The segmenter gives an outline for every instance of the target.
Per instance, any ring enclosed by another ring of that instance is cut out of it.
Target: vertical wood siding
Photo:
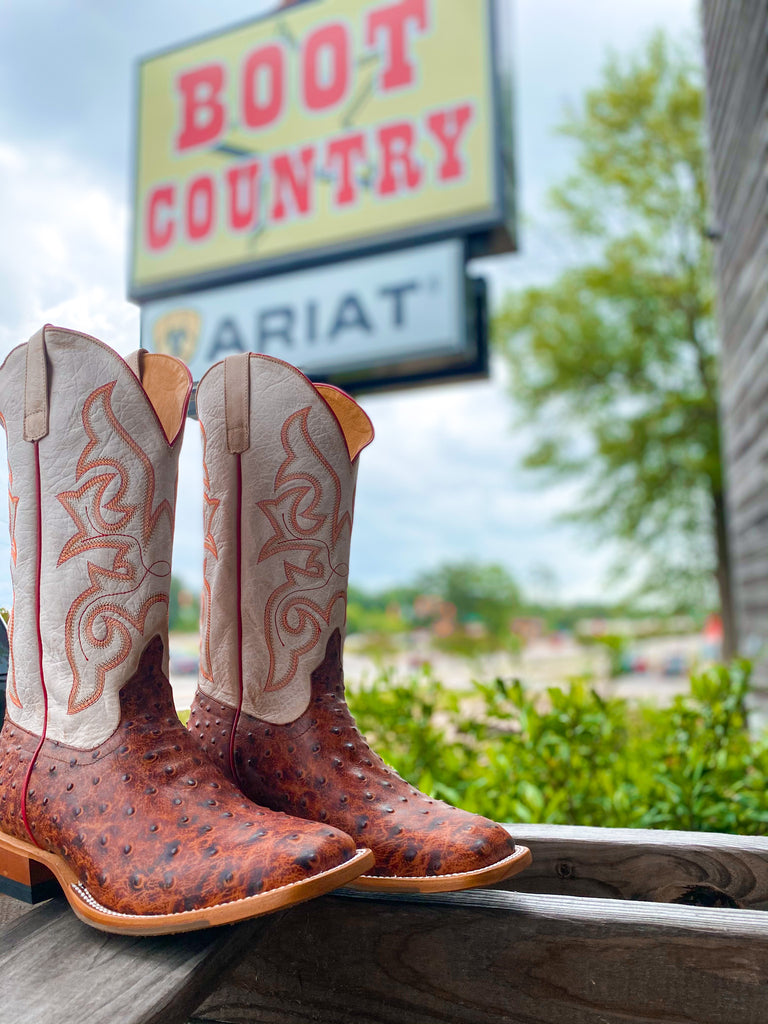
[[[723,350],[721,375],[724,448],[736,619],[740,652],[757,658],[755,686],[768,690],[768,617],[768,0],[703,0],[702,11],[705,54],[713,219],[722,236],[717,244],[718,314]]]

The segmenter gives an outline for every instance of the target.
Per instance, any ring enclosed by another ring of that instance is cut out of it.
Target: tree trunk
[[[738,642],[733,602],[730,550],[726,516],[725,496],[721,489],[712,493],[717,565],[716,571],[723,628],[723,637],[722,660],[729,661],[737,652]]]

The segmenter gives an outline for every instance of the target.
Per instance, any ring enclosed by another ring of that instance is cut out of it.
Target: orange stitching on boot
[[[113,471],[92,477],[76,490],[62,492],[56,496],[77,527],[77,532],[63,546],[57,566],[80,554],[95,550],[114,549],[113,565],[108,569],[88,561],[87,572],[91,585],[74,600],[66,616],[65,649],[73,676],[73,683],[68,702],[68,713],[73,714],[92,705],[102,694],[107,673],[122,663],[130,651],[131,637],[125,623],[143,635],[147,615],[152,605],[169,600],[166,592],[155,593],[145,600],[135,615],[114,599],[135,594],[150,576],[162,581],[170,577],[170,563],[164,559],[147,566],[144,562],[142,549],[151,539],[163,515],[167,516],[172,532],[174,511],[166,499],[152,509],[155,490],[154,471],[150,459],[123,428],[112,411],[111,398],[116,380],[97,388],[84,402],[82,420],[88,441],[77,463],[76,477],[78,481],[91,470],[105,468]],[[130,460],[125,464],[117,458],[91,458],[93,451],[102,441],[93,414],[99,408],[107,422],[109,434],[119,438],[130,451]],[[95,666],[95,682],[89,691],[81,678],[76,649],[88,661],[85,644],[96,650],[108,649],[117,637],[121,640],[119,650],[113,657]],[[138,464],[143,472],[142,499],[135,505],[123,503],[132,477],[129,468]],[[113,497],[105,501],[105,494],[117,479],[119,484]],[[120,517],[114,523],[104,519],[104,510]],[[140,526],[139,538],[128,531],[131,526]],[[114,584],[109,590],[105,585],[106,580]]]
[[[324,607],[310,599],[307,594],[324,588],[334,575],[345,582],[349,567],[344,563],[333,564],[333,552],[345,527],[351,530],[352,520],[349,511],[340,516],[341,486],[338,475],[310,437],[307,420],[312,407],[307,407],[292,414],[283,424],[280,437],[286,457],[276,473],[274,487],[277,497],[256,503],[272,526],[274,534],[260,550],[258,564],[277,553],[304,552],[306,556],[303,566],[284,559],[283,568],[286,581],[272,592],[265,606],[265,632],[271,662],[264,692],[276,691],[288,685],[297,673],[300,659],[316,646],[322,635],[321,621],[328,625],[334,607],[340,599],[346,606],[346,586],[335,592]],[[288,472],[297,459],[297,448],[302,441],[305,447],[304,457],[309,457],[322,469],[326,484],[333,488],[333,511],[331,516],[316,513],[324,494],[323,485],[318,477],[300,469],[295,473]],[[300,646],[287,649],[286,634],[297,641],[310,628],[310,635]],[[305,486],[291,487],[279,494],[280,487],[298,482]],[[289,664],[283,668],[277,664],[287,656]],[[291,440],[298,424],[299,434]]]
[[[236,453],[236,504],[237,512],[235,581],[237,600],[237,676],[238,700],[229,740],[229,763],[231,778],[239,785],[239,777],[236,764],[235,749],[235,742],[238,724],[241,716],[244,696],[243,661],[243,605],[242,582],[242,525],[243,503],[242,468],[242,453]]]
[[[12,607],[9,616],[7,627],[9,647],[9,666],[6,689],[7,694],[11,702],[18,708],[23,708],[23,705],[18,695],[15,676],[15,665],[12,652],[14,627],[14,608]]]
[[[201,599],[201,643],[200,674],[212,683],[213,678],[210,653],[211,613],[211,588],[209,576],[209,560],[206,554],[203,564],[203,587]],[[204,550],[210,553],[218,561],[218,551],[212,531],[214,518],[221,501],[212,496],[206,458],[207,454],[207,437],[201,421],[200,425],[203,447],[203,491],[204,513]]]
[[[150,511],[155,489],[154,470],[149,457],[117,420],[111,406],[111,396],[117,381],[113,381],[100,387],[86,399],[82,412],[82,422],[89,440],[78,461],[76,472],[77,480],[93,468],[107,468],[118,472],[94,478],[75,492],[64,492],[57,497],[67,507],[62,499],[80,497],[97,482],[106,480],[105,487],[100,489],[99,499],[107,484],[119,474],[121,482],[117,495],[102,506],[110,512],[124,513],[126,518],[115,525],[105,522],[101,516],[101,501],[90,510],[98,517],[98,527],[105,532],[118,534],[130,520],[138,506],[121,507],[120,503],[124,497],[130,475],[119,460],[106,458],[90,460],[90,456],[101,440],[92,421],[92,407],[99,403],[110,427],[131,451],[132,455],[141,463],[145,477],[144,498],[142,502],[142,539],[145,544],[151,537],[161,516],[165,514],[173,525],[173,510],[168,500],[163,500],[154,511]],[[79,528],[78,535],[70,540],[62,552],[59,562],[64,560],[64,553],[70,545],[75,545],[79,538],[88,536],[88,530],[77,517],[70,512]]]
[[[42,542],[42,523],[41,474],[39,442],[34,441],[36,495],[35,496],[36,530],[35,610],[35,620],[39,670],[43,701],[43,718],[41,734],[34,753],[29,762],[24,778],[21,800],[21,815],[24,827],[33,845],[40,846],[29,824],[27,813],[27,796],[33,770],[46,738],[48,722],[48,696],[43,667],[43,645],[40,619],[41,615]]]
[[[6,688],[7,696],[14,705],[19,708],[24,707],[18,695],[15,677],[15,667],[13,653],[14,609],[12,605],[8,620],[7,627],[9,650],[9,664]],[[13,495],[13,476],[9,456],[8,463],[9,532],[10,540],[10,552],[14,573],[17,561],[17,546],[15,534],[19,497]],[[7,434],[7,428],[5,419],[0,412],[0,424]]]
[[[14,604],[12,606],[7,625],[9,648],[9,668],[6,688],[8,696],[12,703],[19,708],[24,707],[18,695],[15,674],[15,662],[12,655],[12,651],[14,627]],[[9,516],[10,550],[11,558],[15,572],[17,560],[17,546],[15,534],[19,497],[12,494],[13,476],[9,463],[8,471],[9,477]]]
[[[8,482],[9,486],[9,521],[10,543],[10,553],[14,567],[17,562],[17,547],[15,535],[16,520],[17,516],[19,497],[12,494],[13,480],[13,475],[9,464],[8,472],[9,474]]]

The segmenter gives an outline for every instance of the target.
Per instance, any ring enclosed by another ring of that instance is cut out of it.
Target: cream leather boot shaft
[[[8,443],[11,562],[14,602],[9,632],[8,717],[16,724],[48,739],[89,750],[113,734],[120,717],[118,690],[137,667],[145,642],[156,633],[166,636],[178,457],[191,384],[188,371],[180,361],[166,356],[152,358],[145,389],[126,363],[94,338],[48,327],[9,355],[0,372],[0,409]],[[167,673],[168,653],[164,644],[162,669]]]
[[[104,930],[150,934],[188,930],[255,916],[327,891],[356,877],[373,859],[342,832],[262,809],[247,801],[200,753],[175,713],[168,679],[168,611],[178,458],[192,381],[186,366],[171,356],[142,354],[127,363],[97,339],[48,326],[10,354],[0,369],[0,413],[8,439],[11,558],[14,589],[7,713],[0,740],[0,890],[11,892],[31,863],[42,865],[58,880],[78,917]]]
[[[204,588],[202,605],[200,682],[188,725],[201,747],[251,799],[279,810],[340,828],[374,852],[377,864],[352,884],[369,888],[427,892],[490,884],[521,870],[530,860],[529,850],[518,846],[501,826],[428,797],[403,780],[372,751],[358,731],[344,699],[342,659],[353,510],[359,455],[374,436],[370,420],[357,403],[338,388],[311,382],[293,366],[264,355],[231,356],[210,369],[199,383],[197,405],[204,441]]]

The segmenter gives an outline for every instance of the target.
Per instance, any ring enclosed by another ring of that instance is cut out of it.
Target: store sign
[[[137,301],[378,249],[494,228],[503,223],[508,202],[501,149],[508,135],[499,108],[499,73],[494,49],[494,0],[316,0],[147,59],[140,63],[131,294]]]
[[[176,299],[151,301],[142,306],[142,345],[150,350],[178,355],[188,363],[195,379],[199,379],[209,366],[228,355],[246,351],[262,352],[291,362],[316,379],[381,386],[385,379],[443,369],[457,369],[477,360],[475,332],[467,315],[467,296],[462,243],[449,241],[276,277],[189,294]]]

